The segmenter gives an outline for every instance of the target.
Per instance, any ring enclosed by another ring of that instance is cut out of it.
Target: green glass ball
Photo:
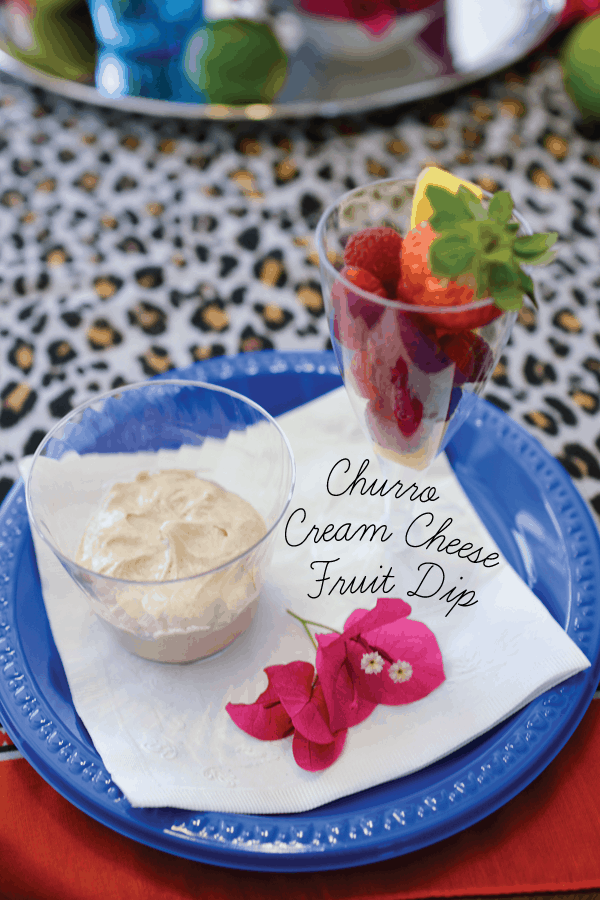
[[[257,103],[271,103],[285,81],[287,70],[287,60],[284,52],[269,26],[265,23],[241,19],[210,22],[194,33],[187,46],[184,62],[186,74],[193,85],[207,96],[209,103],[231,105],[247,105]]]
[[[600,119],[600,16],[594,16],[583,21],[571,31],[561,50],[561,62],[565,89],[587,122]]]
[[[96,53],[96,42],[88,8],[83,0],[37,0],[36,4],[31,4],[31,15],[25,15],[27,7],[15,10],[7,7],[7,48],[14,57],[51,75],[82,82],[93,83]],[[17,16],[20,11],[22,16],[13,39],[13,30],[10,25],[11,17]]]

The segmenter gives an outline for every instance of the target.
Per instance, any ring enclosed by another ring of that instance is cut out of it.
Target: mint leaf
[[[501,263],[499,264],[492,264],[489,275],[489,285],[493,299],[499,294],[508,290],[513,290],[519,287],[520,281],[518,274],[510,265]]]
[[[483,254],[483,260],[487,263],[493,263],[509,265],[512,260],[512,256],[510,247],[505,246],[491,252]]]
[[[471,270],[476,282],[476,298],[481,299],[488,298],[492,296],[489,284],[489,269],[484,265],[477,268],[476,271]]]
[[[464,202],[458,197],[450,191],[445,188],[435,185],[429,185],[426,191],[426,197],[429,201],[434,211],[434,215],[430,219],[430,224],[435,231],[440,231],[452,226],[458,222],[471,219],[472,217]]]
[[[520,286],[523,293],[528,296],[537,310],[538,305],[535,295],[533,282],[529,275],[520,268],[519,274]]]
[[[478,234],[477,243],[483,255],[491,254],[497,251],[507,244],[502,227],[488,220],[478,225]]]
[[[556,251],[550,250],[534,258],[521,261],[528,266],[534,266],[545,265],[549,263],[554,261],[556,257]],[[517,259],[521,259],[520,257]]]
[[[473,218],[480,221],[484,221],[487,217],[487,213],[481,201],[473,192],[461,185],[460,186],[456,195],[455,195],[464,205],[466,207]]]
[[[440,233],[453,227],[469,218],[468,212],[465,208],[463,216],[447,210],[440,210],[435,212],[429,219],[431,226],[436,233]]]
[[[489,217],[502,224],[507,224],[512,215],[514,206],[512,198],[509,192],[505,191],[500,191],[495,193],[490,202],[488,209]]]
[[[497,191],[486,205],[469,189],[461,185],[456,194],[440,186],[430,185],[425,192],[433,208],[430,224],[437,236],[429,247],[429,263],[432,274],[437,277],[455,280],[462,275],[469,275],[468,283],[475,286],[476,297],[491,297],[501,310],[515,310],[521,308],[525,294],[536,305],[533,281],[521,266],[541,265],[554,259],[553,247],[559,236],[555,233],[532,235],[519,235],[520,226],[518,222],[510,221],[513,215],[513,200],[507,191]]]
[[[491,266],[490,277],[490,292],[496,306],[504,310],[513,310],[518,309],[522,306],[523,298],[523,290],[521,286],[519,274],[512,266],[503,264]]]
[[[517,289],[513,288],[505,288],[495,294],[493,298],[496,306],[501,309],[507,311],[514,311],[521,308],[523,300],[523,293]]]
[[[558,237],[558,233],[548,233],[517,237],[514,242],[514,251],[515,255],[525,260],[534,259],[543,255],[553,247]]]
[[[432,274],[439,277],[455,278],[468,270],[470,264],[476,255],[476,251],[468,237],[451,232],[434,240],[429,249],[429,258]]]
[[[455,227],[447,230],[468,240],[472,247],[477,250],[481,245],[481,233],[482,223],[474,220],[470,220],[457,223]]]

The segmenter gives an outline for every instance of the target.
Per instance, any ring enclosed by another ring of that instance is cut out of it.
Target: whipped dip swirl
[[[212,570],[242,555],[261,540],[266,532],[265,522],[251,504],[216,484],[197,477],[192,470],[168,469],[157,472],[140,472],[133,481],[114,484],[101,507],[87,525],[76,558],[78,564],[91,571],[129,582],[118,593],[118,605],[134,620],[162,620],[162,628],[181,627],[187,619],[204,628],[220,627],[257,594],[255,572],[241,561],[216,572]],[[147,582],[169,582],[164,586]],[[146,582],[138,588],[132,582]]]
[[[200,479],[192,471],[172,469],[154,473],[140,472],[134,481],[114,484],[99,512],[87,526],[76,557],[79,564],[98,573],[121,579],[137,581],[163,581],[185,578],[209,571],[235,558],[259,541],[266,532],[264,521],[249,503],[212,482]]]

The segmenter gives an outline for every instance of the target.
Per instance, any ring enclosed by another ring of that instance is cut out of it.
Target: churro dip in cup
[[[30,522],[86,596],[94,611],[124,647],[137,655],[161,662],[188,662],[207,657],[225,648],[249,627],[256,609],[276,529],[291,499],[296,471],[288,441],[275,420],[253,401],[223,387],[186,381],[160,380],[117,388],[80,405],[49,432],[35,454],[25,488]]]

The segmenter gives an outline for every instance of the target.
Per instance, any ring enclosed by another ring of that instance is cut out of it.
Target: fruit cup
[[[524,292],[532,295],[533,284],[523,272],[515,295],[497,280],[506,310],[498,307],[493,297],[478,299],[471,276],[436,279],[428,267],[435,235],[428,221],[414,221],[420,194],[419,212],[423,212],[422,174],[416,196],[415,181],[393,179],[377,182],[348,192],[325,212],[316,231],[323,291],[335,354],[352,405],[379,458],[417,469],[426,469],[463,423],[473,405],[470,399],[484,390],[509,337]],[[499,229],[507,232],[509,242],[532,233],[525,221],[498,196],[490,213],[498,209]],[[446,173],[430,169],[425,174],[433,182],[457,192],[461,182]],[[488,203],[465,193],[464,185],[458,195],[477,202],[479,219]],[[531,262],[539,261],[530,247]],[[473,193],[484,196],[473,184]],[[435,211],[426,203],[432,217]]]

